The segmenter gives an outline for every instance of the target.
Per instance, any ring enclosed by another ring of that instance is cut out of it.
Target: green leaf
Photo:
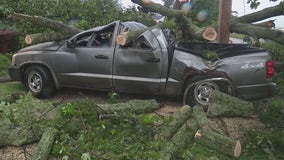
[[[83,153],[81,157],[82,160],[91,160],[91,157],[89,153]]]

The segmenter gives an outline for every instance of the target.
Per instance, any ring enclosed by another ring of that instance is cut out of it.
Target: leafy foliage
[[[11,61],[11,54],[5,54],[7,55],[0,54],[0,76],[4,76],[7,75],[8,67],[10,65]]]
[[[264,123],[271,127],[276,127],[283,128],[284,126],[284,118],[283,120],[284,114],[284,101],[277,99],[276,99],[269,102],[268,105],[264,111],[260,113],[260,120]]]
[[[284,120],[283,118],[284,114],[284,103],[283,98],[279,97],[274,97],[265,103],[264,101],[256,101],[255,106],[257,106],[257,113],[261,122],[265,124],[266,127],[261,130],[252,130],[248,132],[249,140],[246,144],[245,150],[250,152],[244,154],[245,157],[249,157],[253,159],[282,159],[284,158],[282,153],[284,152],[283,148],[284,146],[284,132],[283,128]],[[252,151],[255,154],[251,154]]]
[[[93,27],[104,25],[116,20],[127,21],[138,21],[142,22],[147,25],[152,24],[153,26],[154,22],[148,14],[141,13],[134,8],[130,8],[123,10],[117,0],[55,0],[47,1],[29,0],[0,0],[0,10],[2,22],[6,26],[12,26],[13,30],[17,30],[20,44],[19,49],[25,46],[23,39],[24,35],[35,33],[51,32],[50,30],[43,27],[34,26],[28,23],[19,23],[7,18],[6,17],[8,13],[13,12],[46,17],[66,24],[73,25],[83,30],[89,29]]]
[[[35,98],[31,93],[27,93],[20,96],[16,101],[12,103],[8,103],[4,101],[1,102],[0,109],[0,120],[3,121],[7,119],[15,126],[25,127],[31,125],[31,124],[38,129],[40,129],[37,127],[43,128],[49,125],[51,123],[45,123],[46,121],[42,114],[43,113],[48,110],[49,110],[54,107],[50,104],[51,103],[45,102]]]
[[[112,91],[108,93],[108,103],[117,103],[118,101],[119,95],[120,94]]]
[[[1,101],[8,102],[14,102],[18,97],[19,99],[19,96],[25,93],[25,89],[24,85],[18,82],[7,82],[5,83],[0,83],[0,103]]]
[[[277,43],[271,41],[267,41],[262,47],[266,49],[272,53],[274,57],[275,61],[277,61],[283,63],[284,63],[284,46]],[[278,85],[277,90],[277,94],[283,96],[284,94],[284,71],[282,70],[278,71],[277,70],[275,77],[274,75],[274,80],[277,84]]]
[[[134,125],[125,119],[117,120],[99,120],[95,105],[92,101],[85,99],[77,102],[64,104],[60,108],[62,116],[56,123],[61,132],[53,147],[52,152],[54,156],[58,156],[67,159],[79,159],[83,157],[87,159],[89,158],[93,159],[106,157],[112,159],[147,159],[151,158],[156,159],[160,156],[158,151],[162,146],[163,142],[155,141],[153,139],[153,130],[152,125],[158,118],[150,115],[138,116],[137,123]]]

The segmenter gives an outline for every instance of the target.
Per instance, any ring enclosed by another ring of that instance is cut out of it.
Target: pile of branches
[[[195,142],[231,157],[239,157],[241,154],[241,142],[219,133],[211,127],[207,117],[216,117],[233,116],[250,117],[253,113],[253,105],[246,101],[241,100],[223,93],[217,91],[212,93],[211,103],[206,114],[202,106],[197,106],[191,107],[186,105],[180,108],[177,112],[172,115],[172,122],[168,125],[159,125],[155,132],[153,139],[160,140],[165,140],[167,145],[160,151],[163,159],[169,160],[177,157],[179,151],[185,148],[189,148]],[[63,116],[59,109],[65,109],[46,103],[42,104],[40,100],[32,98],[30,94],[21,98],[11,105],[0,104],[0,125],[1,129],[0,136],[0,146],[20,146],[34,142],[39,142],[32,159],[48,159],[51,149],[56,138],[61,126],[57,126],[67,115]],[[84,115],[91,117],[92,123],[103,119],[126,120],[135,126],[138,119],[136,115],[152,113],[162,107],[154,100],[131,100],[124,103],[94,105],[87,113],[80,112],[81,117],[75,121],[81,121],[79,125],[81,129],[87,128],[86,121],[82,119]],[[74,128],[73,124],[65,124]],[[26,108],[22,108],[24,103]],[[72,123],[72,119],[68,120]],[[63,114],[68,114],[67,111]],[[52,114],[49,112],[55,112]]]

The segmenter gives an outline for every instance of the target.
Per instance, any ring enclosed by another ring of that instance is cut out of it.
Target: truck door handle
[[[149,58],[145,61],[150,62],[156,63],[160,62],[160,58]]]
[[[104,55],[96,55],[95,58],[98,59],[109,59],[109,57]]]

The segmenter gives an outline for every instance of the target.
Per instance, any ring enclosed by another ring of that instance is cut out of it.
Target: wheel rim
[[[28,84],[29,88],[32,92],[36,93],[40,92],[42,88],[42,84],[43,82],[42,78],[40,74],[36,72],[31,72],[28,77]]]
[[[219,88],[217,84],[213,82],[203,82],[198,84],[197,84],[195,88],[194,89],[194,96],[197,102],[202,105],[208,105],[209,103],[211,94],[213,90],[219,90]]]

